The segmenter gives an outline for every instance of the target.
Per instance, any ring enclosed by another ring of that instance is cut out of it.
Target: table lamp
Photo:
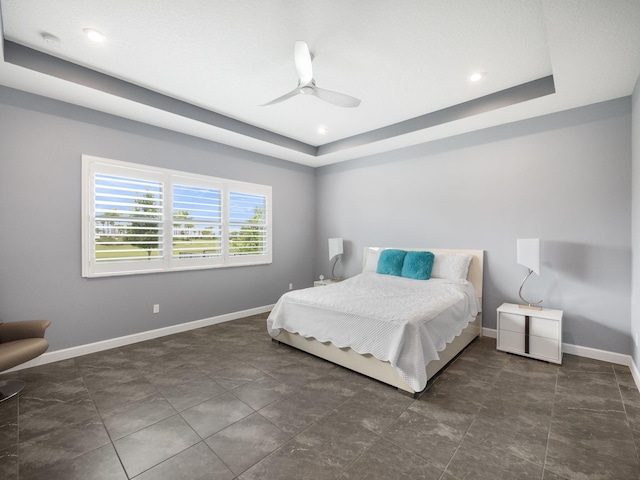
[[[343,238],[328,238],[329,252],[329,257],[330,261],[334,260],[331,273],[332,279],[336,280],[334,273],[335,266],[338,260],[343,253]]]
[[[542,300],[533,303],[526,300],[522,295],[522,290],[525,283],[532,273],[539,275],[540,267],[540,239],[517,239],[517,263],[524,266],[528,269],[528,273],[522,281],[519,291],[519,296],[524,304],[519,305],[519,307],[537,310],[542,310],[542,308],[537,306]]]

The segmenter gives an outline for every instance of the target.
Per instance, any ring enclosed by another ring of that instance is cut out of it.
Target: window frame
[[[81,200],[82,218],[82,277],[89,278],[111,276],[218,268],[272,264],[272,187],[270,186],[127,162],[82,154],[82,196]],[[158,259],[125,261],[101,262],[96,261],[96,207],[95,174],[103,174],[147,181],[159,181],[163,192],[161,250],[161,254]],[[220,191],[221,214],[221,255],[202,258],[174,258],[173,229],[173,185],[199,188],[216,189]],[[230,237],[229,220],[229,192],[236,192],[264,197],[265,203],[265,250],[262,254],[230,255],[229,250]]]

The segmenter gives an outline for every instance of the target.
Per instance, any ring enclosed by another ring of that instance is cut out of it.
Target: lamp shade
[[[329,254],[329,260],[331,260],[335,257],[339,255],[343,254],[343,238],[328,238]]]
[[[540,269],[540,239],[517,239],[517,263],[526,267],[539,275]]]

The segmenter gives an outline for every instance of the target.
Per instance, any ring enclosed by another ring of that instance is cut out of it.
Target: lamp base
[[[334,260],[331,272],[331,276],[333,281],[340,281],[343,279],[339,278],[336,278],[334,273],[335,267],[339,258],[340,258],[340,255],[337,255]]]
[[[518,305],[519,308],[528,309],[539,311],[543,310],[542,307],[540,307],[532,305],[525,305],[522,304]]]
[[[542,302],[541,300],[532,304],[532,303],[523,298],[522,294],[522,290],[524,285],[526,281],[530,276],[533,272],[533,270],[529,269],[527,274],[523,280],[520,286],[518,294],[520,298],[524,303],[519,305],[519,308],[523,308],[528,309],[540,311],[543,308],[536,306]]]

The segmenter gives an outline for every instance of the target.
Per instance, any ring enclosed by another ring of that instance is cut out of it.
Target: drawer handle
[[[529,354],[529,338],[530,322],[530,318],[529,316],[525,316],[525,336],[524,334],[525,342],[524,349],[526,354]]]

